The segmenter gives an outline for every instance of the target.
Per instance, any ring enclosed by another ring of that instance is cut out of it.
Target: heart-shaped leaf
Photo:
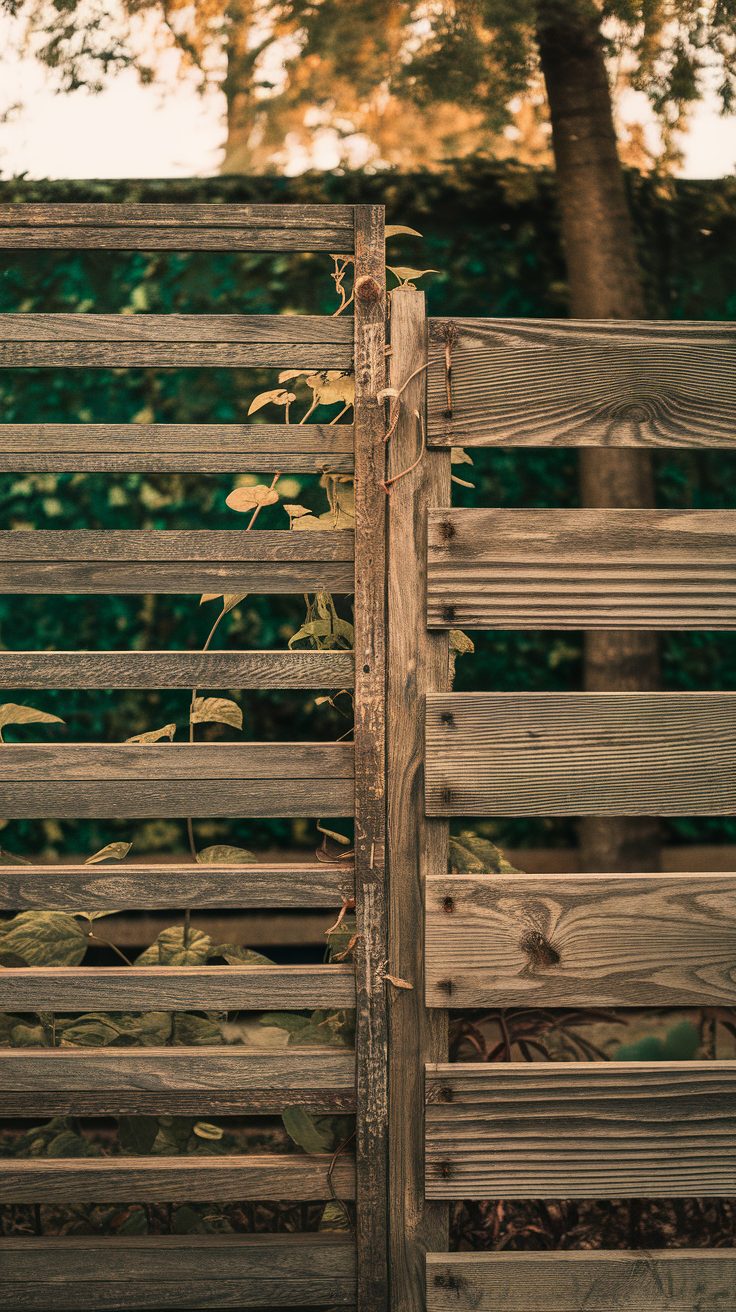
[[[260,484],[236,488],[226,497],[226,504],[232,509],[239,512],[247,512],[263,506],[277,503],[280,498],[275,488]]]
[[[199,723],[214,722],[227,724],[239,730],[243,728],[243,715],[242,710],[235,702],[230,699],[214,697],[198,697],[194,701],[190,716],[191,723]]]

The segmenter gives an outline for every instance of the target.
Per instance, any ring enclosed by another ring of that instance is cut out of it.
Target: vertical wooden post
[[[385,760],[386,578],[386,522],[384,410],[376,395],[384,387],[386,299],[383,206],[355,206],[355,637],[355,870],[357,939],[355,953],[356,984],[357,1120],[356,1126],[358,1297],[359,1312],[385,1312],[388,1307],[387,1236],[387,1169],[388,1115],[387,1026],[384,978],[387,954],[387,916],[385,883],[386,811]]]
[[[450,505],[450,449],[427,450],[415,468],[391,485],[388,503],[388,584],[389,652],[387,696],[388,744],[389,940],[390,972],[411,984],[411,990],[389,986],[389,1071],[390,1105],[389,1159],[391,1307],[396,1312],[425,1312],[425,1252],[448,1249],[448,1207],[424,1202],[424,1063],[447,1060],[447,1012],[426,1010],[424,998],[424,889],[426,876],[447,874],[449,824],[443,819],[427,819],[424,804],[424,699],[427,692],[449,689],[449,634],[428,632],[426,618],[426,552],[428,507]],[[399,388],[415,374],[402,393],[399,423],[389,445],[388,461],[390,478],[412,465],[419,455],[426,416],[427,325],[423,292],[404,287],[391,294],[391,386]]]

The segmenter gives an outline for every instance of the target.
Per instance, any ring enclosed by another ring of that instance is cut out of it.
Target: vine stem
[[[213,623],[202,648],[203,655],[208,651],[221,622],[228,612],[223,596],[223,608]],[[186,820],[187,837],[192,861],[197,862],[197,848],[193,824],[193,819],[190,815]],[[198,694],[198,689],[194,688],[191,692],[189,723],[189,743],[194,744],[195,738],[193,715]],[[185,950],[189,945],[191,930],[191,908],[187,907],[184,912],[183,946]],[[256,505],[244,531],[251,530],[262,508],[261,504]],[[273,476],[268,490],[273,490],[281,475],[281,471],[277,471]]]

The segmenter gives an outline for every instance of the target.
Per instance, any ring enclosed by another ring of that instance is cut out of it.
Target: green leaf
[[[195,697],[190,717],[191,723],[199,723],[214,722],[227,724],[241,731],[244,723],[242,709],[235,702],[230,699],[214,697]]]
[[[207,1227],[201,1216],[187,1203],[175,1209],[172,1222],[172,1231],[176,1234],[202,1234],[207,1233]]]
[[[466,873],[506,874],[519,873],[506,859],[502,852],[495,844],[472,831],[464,831],[457,837],[451,836],[449,842],[450,867],[453,871],[461,874]]]
[[[0,926],[0,953],[12,953],[29,966],[73,966],[82,963],[88,944],[87,936],[75,918],[65,912],[45,911],[25,911]]]
[[[318,1119],[311,1116],[301,1107],[286,1108],[282,1115],[283,1123],[287,1133],[294,1143],[309,1154],[318,1154],[330,1151],[333,1145],[333,1137],[328,1128],[320,1125]]]
[[[227,963],[232,965],[241,964],[253,966],[268,965],[274,964],[271,959],[251,949],[247,949],[236,944],[225,943],[212,947],[208,959],[219,957],[224,959]]]
[[[196,858],[198,863],[205,864],[249,864],[257,861],[257,857],[251,852],[245,849],[226,844],[215,844],[207,847],[199,851]]]
[[[127,856],[132,847],[132,842],[113,842],[108,844],[86,859],[84,865],[96,864],[109,859],[120,860]]]
[[[214,1021],[207,1017],[202,1017],[186,1013],[175,1013],[173,1021],[173,1040],[175,1044],[183,1046],[211,1046],[222,1045],[224,1040],[221,1029]]]
[[[152,945],[143,952],[136,960],[136,965],[168,965],[172,966],[205,964],[212,948],[212,942],[209,936],[194,928],[190,928],[187,946],[184,945],[185,929],[184,925],[176,925],[163,930]]]
[[[157,1120],[153,1117],[135,1116],[119,1116],[118,1121],[118,1135],[121,1149],[126,1153],[141,1154],[150,1154],[159,1129]]]
[[[46,1149],[46,1156],[54,1158],[80,1158],[97,1157],[101,1154],[95,1145],[70,1129],[65,1129],[49,1142]]]

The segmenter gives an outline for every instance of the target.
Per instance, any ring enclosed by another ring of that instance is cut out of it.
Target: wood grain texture
[[[388,771],[390,879],[389,963],[392,974],[411,983],[411,989],[390,988],[390,1177],[391,1307],[402,1312],[424,1312],[424,1260],[427,1249],[448,1247],[448,1208],[425,1202],[423,1111],[420,1072],[425,1061],[443,1061],[447,1057],[448,1029],[446,1012],[429,1012],[424,1005],[424,956],[422,933],[425,877],[447,873],[448,831],[446,820],[425,817],[423,791],[424,749],[420,709],[425,693],[449,689],[448,634],[426,631],[426,513],[428,505],[447,504],[450,498],[450,452],[428,452],[415,468],[393,484],[389,499],[389,560]],[[393,478],[415,462],[421,445],[414,410],[424,411],[423,366],[426,360],[426,327],[423,292],[403,287],[392,294],[391,333],[391,384],[398,390],[418,371],[402,392],[403,403],[395,432],[389,444],[389,472]]]
[[[0,530],[0,593],[141,593],[149,591],[167,593],[237,592],[286,593],[325,589],[348,593],[353,589],[354,536],[352,530],[295,533],[284,530],[261,530],[250,533],[236,530]]]
[[[194,816],[348,816],[353,808],[353,745],[341,743],[269,743],[171,744],[3,744],[0,783],[0,811],[6,818],[116,818]]]
[[[427,1312],[574,1312],[696,1312],[731,1312],[736,1284],[736,1254],[726,1249],[679,1249],[650,1251],[580,1251],[429,1254],[427,1258]]]
[[[358,1312],[388,1312],[388,1044],[385,969],[388,954],[386,888],[386,556],[385,452],[383,409],[376,396],[385,384],[386,314],[384,207],[361,205],[355,207],[355,311],[354,315],[355,403],[355,688],[354,711],[355,769],[355,899],[357,940],[355,946],[357,1115],[356,1119],[358,1296]]]
[[[456,876],[428,879],[425,944],[427,1004],[431,1006],[476,1007],[674,1007],[736,1004],[736,874],[701,874],[576,876],[572,875]]]
[[[735,380],[736,325],[724,323],[680,323],[474,319],[430,319],[430,367],[428,381],[430,443],[451,445],[715,447],[732,448],[736,442],[736,385]],[[451,409],[448,414],[445,360],[447,328],[458,333],[452,348]]]
[[[0,423],[0,472],[200,472],[205,473],[252,472],[312,473],[326,469],[337,474],[353,472],[353,424],[322,425],[236,424],[39,424]]]
[[[354,680],[353,653],[348,651],[311,651],[230,650],[201,652],[169,651],[0,651],[0,689],[45,689],[112,688],[161,689],[176,687],[204,689],[352,688]]]
[[[351,1160],[343,1156],[332,1163],[331,1155],[303,1155],[297,1153],[278,1155],[187,1156],[167,1158],[124,1157],[27,1160],[6,1160],[0,1163],[0,1202],[18,1204],[24,1202],[58,1203],[158,1201],[162,1202],[274,1200],[329,1200],[334,1194],[347,1200],[354,1196],[354,1167]]]
[[[0,910],[38,909],[72,911],[113,910],[126,907],[144,910],[170,909],[174,907],[265,909],[276,908],[337,908],[354,893],[354,874],[350,863],[285,863],[281,865],[256,863],[246,865],[180,864],[153,865],[149,864],[41,865],[0,866]]]
[[[0,315],[0,367],[157,367],[288,367],[349,370],[353,365],[352,327],[349,319],[309,315],[48,314],[14,313]]]
[[[0,1241],[0,1264],[4,1277],[0,1290],[0,1308],[5,1312],[47,1312],[52,1306],[60,1312],[79,1312],[80,1305],[103,1312],[160,1312],[164,1309],[196,1309],[288,1306],[294,1308],[316,1305],[353,1306],[355,1302],[355,1245],[349,1238],[335,1234],[285,1234],[203,1235],[136,1237],[65,1236],[60,1238],[9,1237]]]
[[[736,736],[736,693],[484,693],[429,697],[427,701],[427,810],[433,815],[717,815],[733,813],[736,806],[736,783],[732,768]]]
[[[305,1107],[314,1112],[355,1111],[355,1060],[353,1052],[327,1048],[258,1049],[233,1047],[176,1048],[162,1047],[132,1050],[116,1048],[85,1049],[77,1048],[0,1050],[0,1114],[7,1116],[52,1115],[193,1115],[278,1113],[291,1106]]]
[[[0,249],[46,248],[59,249],[101,248],[131,250],[329,251],[349,253],[354,249],[352,205],[136,204],[23,204],[0,205]]]
[[[429,550],[428,623],[433,627],[524,629],[733,629],[736,625],[736,511],[447,509],[429,511]]]
[[[731,1196],[736,1189],[736,1061],[679,1062],[658,1062],[445,1064],[426,1068],[426,1185],[428,1197],[448,1199],[576,1199]]]
[[[346,965],[271,965],[265,966],[41,967],[6,968],[0,972],[0,1008],[16,1012],[29,1011],[75,1012],[89,1010],[266,1010],[282,1008],[352,1008],[355,1001],[353,969]]]

